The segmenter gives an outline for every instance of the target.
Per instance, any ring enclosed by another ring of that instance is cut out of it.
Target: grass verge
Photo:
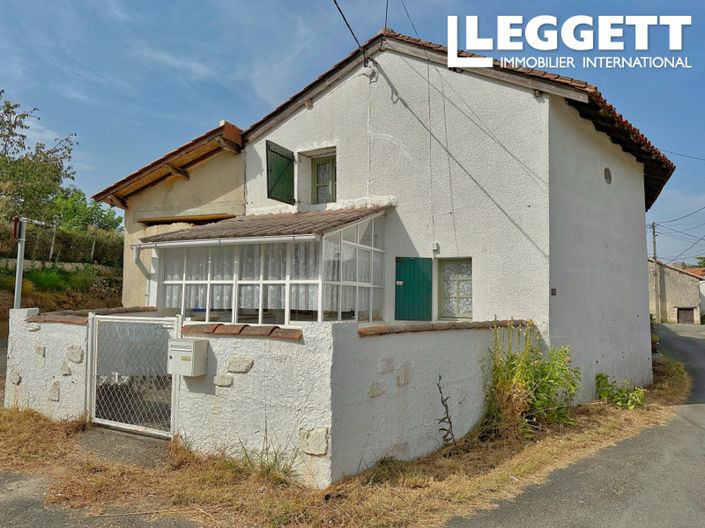
[[[543,481],[549,473],[653,425],[665,423],[673,412],[673,406],[683,401],[689,390],[689,380],[681,365],[666,359],[654,360],[654,382],[647,393],[647,408],[627,411],[600,402],[570,409],[573,426],[557,425],[540,430],[531,440],[481,440],[477,433],[469,433],[456,445],[409,463],[387,458],[363,473],[322,490],[307,489],[292,481],[289,466],[274,454],[246,453],[240,458],[196,455],[176,442],[169,443],[165,466],[151,469],[117,464],[80,449],[75,440],[85,425],[50,421],[31,411],[8,409],[0,411],[0,469],[43,473],[53,480],[45,500],[75,508],[88,507],[91,515],[102,515],[105,507],[128,506],[132,511],[182,515],[212,526],[411,527],[441,524],[454,515],[471,515],[476,509],[491,508],[496,501],[518,495],[525,486]]]

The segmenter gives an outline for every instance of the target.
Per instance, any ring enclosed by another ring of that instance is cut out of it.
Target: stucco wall
[[[57,419],[70,418],[77,419],[84,414],[86,399],[86,377],[87,325],[74,325],[50,323],[26,323],[26,317],[39,313],[37,308],[10,310],[7,370],[5,393],[5,407],[14,406],[32,408],[51,418]]]
[[[580,117],[575,109],[567,105],[563,99],[550,96],[550,288],[556,291],[550,298],[550,329],[547,338],[553,346],[571,345],[575,364],[581,368],[583,385],[579,398],[583,402],[593,399],[596,373],[605,372],[620,381],[625,379],[642,386],[651,381],[651,365],[646,258],[643,166],[611,141],[606,134],[596,131],[592,123]],[[612,183],[607,185],[604,177],[604,168],[611,169]]]
[[[147,296],[147,279],[134,263],[132,250],[130,244],[139,243],[141,238],[189,227],[189,223],[180,222],[149,226],[140,223],[141,220],[150,219],[184,217],[189,218],[205,215],[244,214],[244,156],[223,152],[189,169],[189,180],[179,176],[173,176],[156,185],[139,192],[128,199],[129,208],[125,212],[125,234],[123,284],[123,306],[141,306],[146,304]],[[152,252],[142,250],[141,258],[147,270],[151,269]],[[155,304],[154,299],[148,299],[151,305]]]
[[[493,341],[493,331],[489,329],[424,332],[359,338],[354,324],[340,324],[333,327],[334,345],[332,375],[332,477],[333,481],[366,469],[385,456],[408,460],[433,452],[443,444],[438,421],[444,414],[437,385],[439,374],[444,395],[449,397],[448,403],[456,437],[460,438],[479,422],[483,412],[485,377],[488,373],[490,347]]]
[[[678,308],[694,308],[694,324],[700,324],[700,297],[701,283],[699,279],[682,272],[660,265],[658,266],[661,316],[661,322],[678,323]],[[656,314],[654,263],[648,260],[648,279],[649,309],[652,314]]]
[[[377,74],[372,80],[356,71],[315,101],[310,108],[301,110],[264,135],[246,145],[247,214],[284,210],[322,208],[305,203],[310,199],[310,185],[301,182],[300,203],[293,207],[266,199],[265,139],[271,140],[297,153],[335,146],[337,161],[337,202],[328,208],[389,201],[397,206],[386,214],[385,320],[394,320],[395,256],[434,257],[432,245],[435,240],[441,248],[436,257],[472,257],[474,318],[478,320],[513,317],[532,318],[542,330],[548,327],[548,99],[535,97],[530,90],[455,72],[389,51],[375,55],[371,63]],[[295,171],[297,178],[307,177],[306,158],[300,158]],[[437,291],[434,283],[434,318],[437,313]]]
[[[207,375],[196,378],[181,378],[179,386],[177,422],[179,434],[195,449],[212,453],[224,451],[231,454],[240,454],[242,445],[251,450],[261,450],[266,445],[292,454],[298,452],[297,470],[306,482],[323,488],[330,483],[330,451],[328,447],[331,424],[331,370],[333,341],[330,323],[305,325],[303,342],[296,342],[264,338],[228,337],[206,336],[209,341]],[[325,444],[325,453],[321,453],[322,449],[308,449],[299,442],[300,430],[308,431]],[[246,366],[252,360],[251,370],[245,372],[228,371],[230,360]],[[308,455],[307,450],[316,452]]]

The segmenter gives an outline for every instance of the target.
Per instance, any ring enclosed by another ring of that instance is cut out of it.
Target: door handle
[[[402,286],[404,285],[404,281],[397,281],[394,283],[398,286]]]

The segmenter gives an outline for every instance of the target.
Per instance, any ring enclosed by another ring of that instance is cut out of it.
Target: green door
[[[410,320],[429,321],[432,317],[432,258],[396,257],[395,320]]]

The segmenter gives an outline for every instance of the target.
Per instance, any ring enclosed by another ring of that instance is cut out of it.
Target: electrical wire
[[[705,205],[701,207],[692,212],[674,219],[664,221],[656,222],[656,224],[658,224],[671,223],[682,219],[693,215],[705,209]]]
[[[660,149],[661,151],[666,152],[670,154],[676,155],[694,160],[705,161],[705,157],[699,157],[681,153],[665,149]]]
[[[670,263],[676,260],[691,249],[701,241],[705,239],[705,234],[697,240],[687,248],[674,258],[669,260],[669,264]]]
[[[405,4],[404,0],[400,0],[403,8],[409,21],[416,36],[419,40],[421,40],[418,32],[408,11]]]
[[[362,54],[363,58],[363,63],[365,67],[368,65],[368,60],[365,51],[363,47],[360,43],[348,21],[345,16],[337,1],[338,0],[333,0],[333,1],[339,12],[342,18],[359,48]]]

